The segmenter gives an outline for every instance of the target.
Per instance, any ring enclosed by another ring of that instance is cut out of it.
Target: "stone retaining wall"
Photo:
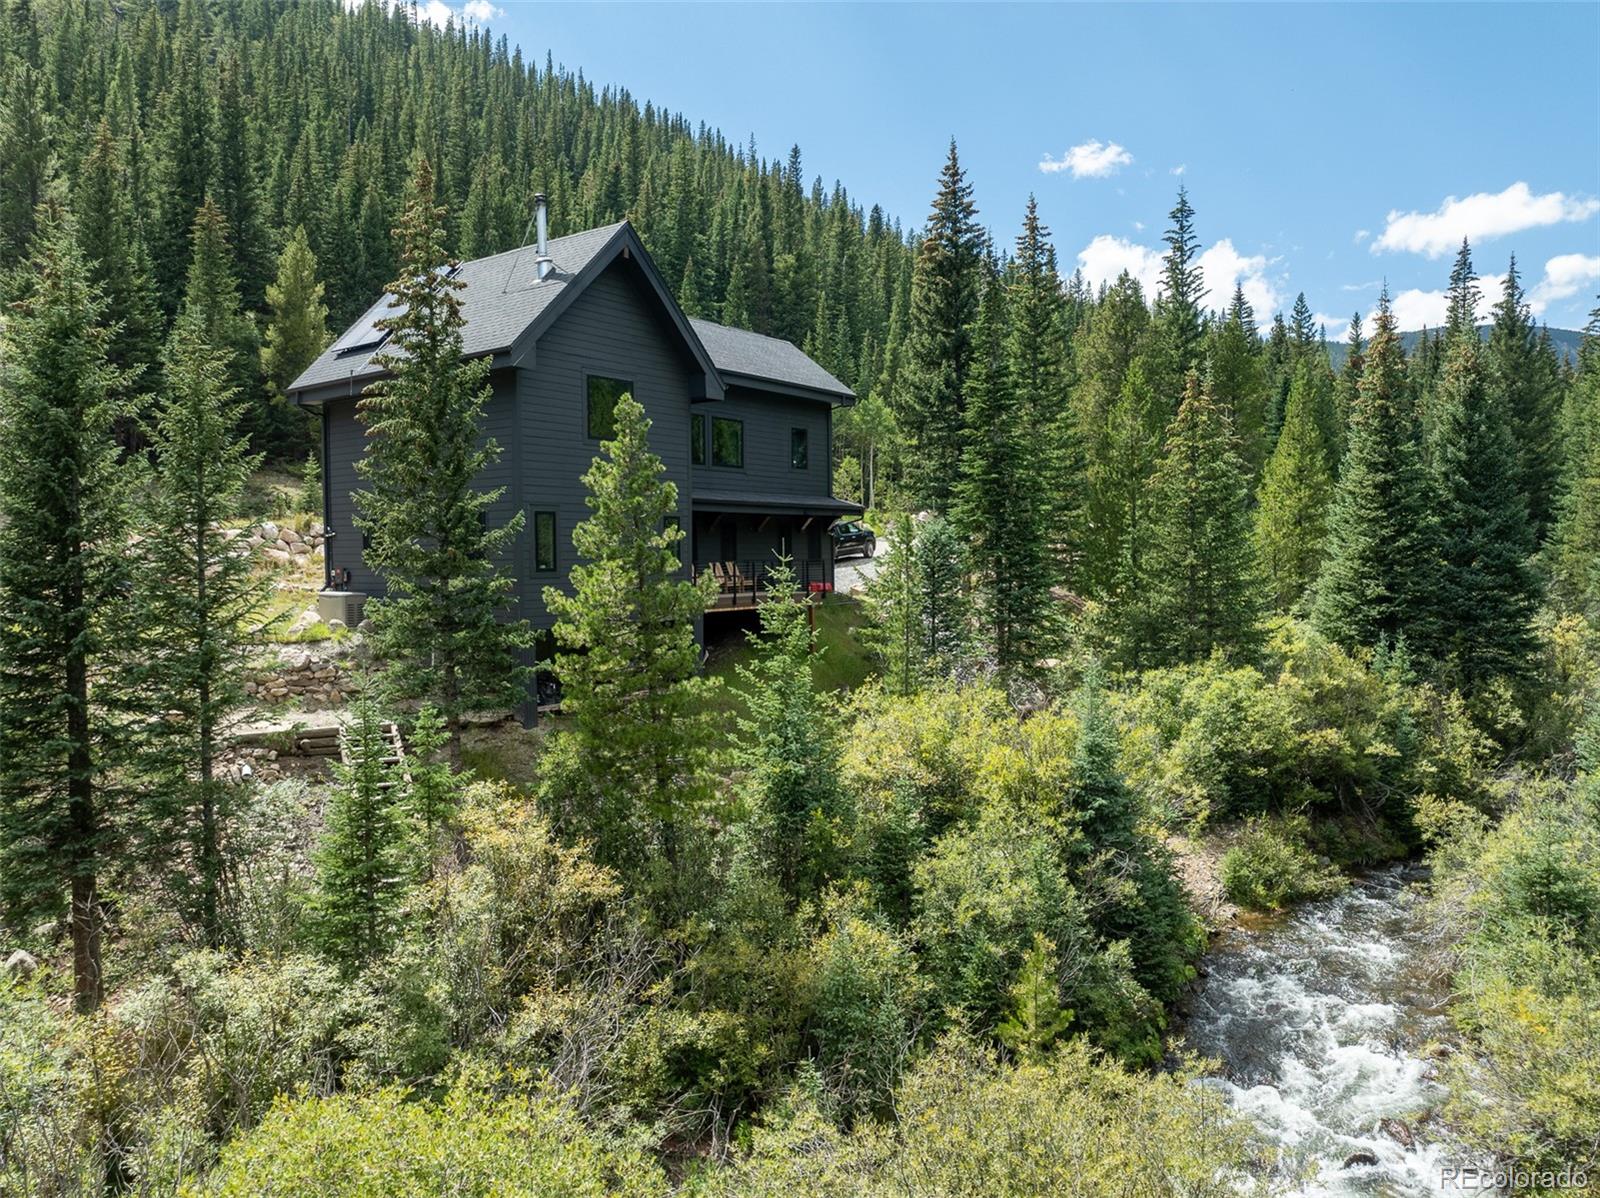
[[[282,654],[274,661],[261,667],[245,683],[246,694],[258,702],[272,705],[298,699],[307,710],[337,706],[345,702],[358,688],[352,674],[348,653],[295,649]]]
[[[267,520],[247,533],[247,542],[253,551],[270,560],[284,563],[322,551],[325,538],[321,522],[312,522],[302,530]]]

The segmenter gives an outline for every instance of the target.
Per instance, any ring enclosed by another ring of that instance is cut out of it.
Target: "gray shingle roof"
[[[463,263],[455,276],[466,284],[460,295],[464,320],[463,347],[467,357],[508,349],[516,339],[617,234],[621,223],[549,240],[549,253],[555,264],[554,273],[542,283],[535,280],[535,248],[528,246]],[[376,347],[338,355],[330,347],[289,387],[291,392],[377,375],[378,367],[372,362]],[[388,296],[382,297],[358,324],[388,315]]]
[[[796,386],[853,399],[850,389],[790,342],[784,340],[691,317],[690,322],[719,371]]]
[[[459,293],[464,321],[463,350],[468,357],[508,350],[529,327],[616,238],[627,222],[618,223],[550,240],[548,249],[556,269],[543,283],[536,280],[534,247],[529,246],[462,263],[455,276],[466,285]],[[701,320],[689,321],[717,371],[848,399],[854,397],[850,389],[788,341]],[[290,394],[343,383],[354,391],[381,371],[373,359],[379,348],[357,331],[390,314],[388,295],[383,297],[309,366],[289,388]],[[341,344],[360,347],[338,352]]]

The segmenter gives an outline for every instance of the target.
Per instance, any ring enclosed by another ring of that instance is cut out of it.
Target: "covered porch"
[[[690,543],[694,575],[708,574],[717,580],[717,591],[707,613],[753,610],[765,597],[771,572],[781,558],[788,558],[800,592],[824,593],[832,589],[834,577],[831,523],[841,516],[860,514],[857,506],[829,497],[759,496],[695,492]]]

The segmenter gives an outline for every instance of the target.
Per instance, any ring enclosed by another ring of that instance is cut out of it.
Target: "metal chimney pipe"
[[[553,272],[554,264],[548,253],[548,216],[547,199],[544,193],[537,193],[534,198],[535,206],[536,236],[536,256],[535,263],[537,280],[543,281]]]

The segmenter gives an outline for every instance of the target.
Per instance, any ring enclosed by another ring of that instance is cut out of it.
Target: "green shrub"
[[[257,1130],[226,1147],[214,1172],[188,1189],[189,1198],[429,1198],[446,1194],[461,1198],[560,1196],[568,1198],[662,1198],[670,1191],[661,1169],[638,1151],[613,1145],[585,1127],[572,1109],[558,1099],[540,1094],[504,1093],[472,1082],[460,1082],[438,1101],[417,1100],[401,1087],[297,1100],[281,1099]]]
[[[1222,883],[1231,901],[1253,910],[1280,910],[1286,903],[1333,894],[1344,884],[1332,864],[1322,864],[1304,844],[1305,828],[1302,820],[1252,821],[1224,855],[1221,867]]]
[[[1453,1057],[1447,1076],[1452,1090],[1447,1112],[1473,1145],[1528,1170],[1559,1169],[1567,1163],[1593,1161],[1600,1141],[1600,770],[1592,770],[1569,787],[1524,787],[1523,802],[1491,830],[1471,829],[1435,850],[1435,918],[1461,941],[1452,1014],[1475,1048]]]
[[[1103,1198],[1110,1194],[1172,1198],[1223,1198],[1238,1193],[1241,1180],[1253,1168],[1259,1147],[1217,1091],[1193,1084],[1192,1072],[1134,1072],[1099,1058],[1079,1040],[1036,1063],[1005,1067],[964,1041],[949,1039],[909,1074],[899,1088],[892,1125],[864,1122],[846,1135],[804,1101],[757,1132],[750,1153],[705,1180],[707,1198],[1005,1198]]]
[[[827,929],[811,944],[811,975],[815,993],[811,1025],[821,1074],[837,1110],[850,1115],[885,1109],[906,1063],[914,1051],[929,987],[917,973],[915,957],[895,932],[863,910],[858,896],[833,896],[826,906]]]

